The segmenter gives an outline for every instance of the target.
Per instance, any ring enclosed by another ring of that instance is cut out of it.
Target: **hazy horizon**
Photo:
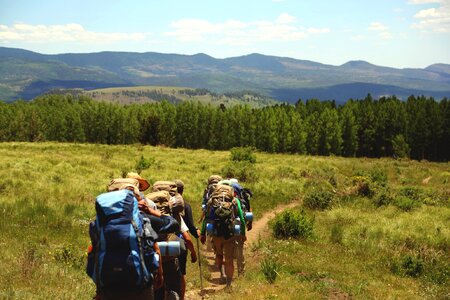
[[[285,0],[215,1],[199,0],[182,2],[174,0],[156,2],[136,1],[132,2],[118,1],[61,1],[52,0],[33,2],[22,0],[12,1],[0,0],[0,46],[25,49],[45,54],[72,53],[87,53],[107,51],[172,53],[188,55],[204,53],[215,58],[235,57],[256,53],[313,61],[337,66],[353,60],[363,60],[376,65],[400,68],[423,68],[436,63],[450,64],[450,0],[433,0],[355,1],[299,1]]]

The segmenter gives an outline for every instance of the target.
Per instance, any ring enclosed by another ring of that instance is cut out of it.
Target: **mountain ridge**
[[[258,92],[282,101],[294,102],[299,99],[311,96],[309,92],[314,90],[329,91],[314,97],[324,100],[333,99],[339,102],[344,102],[355,95],[362,98],[370,92],[374,97],[383,96],[371,91],[382,90],[390,94],[401,91],[399,98],[405,98],[414,93],[435,97],[450,96],[450,64],[436,63],[424,68],[397,68],[375,65],[363,60],[352,60],[338,66],[306,60],[253,53],[247,55],[225,58],[215,58],[202,52],[192,55],[159,53],[155,52],[129,52],[107,51],[88,53],[43,54],[23,49],[0,47],[0,99],[10,101],[20,98],[30,99],[53,88],[52,83],[58,82],[58,88],[73,87],[89,89],[93,87],[154,85],[163,86],[172,86],[210,89],[215,92],[225,92],[247,90]],[[358,93],[337,89],[352,87],[358,85]],[[279,98],[284,94],[289,94],[289,98]],[[33,87],[31,94],[29,86]],[[298,91],[298,96],[292,93]]]

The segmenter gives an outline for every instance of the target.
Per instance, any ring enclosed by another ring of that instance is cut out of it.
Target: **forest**
[[[440,101],[422,96],[410,96],[405,102],[393,96],[373,99],[370,94],[363,99],[351,99],[343,105],[336,105],[335,101],[299,100],[295,105],[283,104],[256,109],[245,105],[223,106],[219,107],[196,102],[186,101],[175,105],[166,101],[156,103],[124,105],[93,100],[83,95],[42,95],[30,102],[18,100],[12,103],[0,103],[0,141],[49,141],[112,144],[136,144],[162,145],[179,148],[222,150],[246,146],[270,153],[296,153],[313,155],[355,157],[407,157],[418,160],[448,161],[450,154],[450,103],[446,97]]]

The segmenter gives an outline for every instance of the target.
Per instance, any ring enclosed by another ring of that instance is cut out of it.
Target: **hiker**
[[[146,197],[150,199],[158,196],[155,202],[159,209],[163,215],[172,215],[180,224],[180,230],[173,235],[167,236],[161,236],[162,241],[179,241],[181,248],[180,254],[176,256],[163,256],[163,261],[164,277],[165,279],[163,287],[155,291],[155,299],[180,299],[182,292],[182,276],[180,260],[180,255],[187,254],[187,248],[191,254],[191,262],[197,262],[197,257],[195,249],[188,232],[189,231],[181,215],[184,213],[184,201],[181,195],[177,193],[176,184],[170,181],[156,181],[153,186],[153,193],[147,194]]]
[[[244,217],[240,208],[240,204],[238,199],[234,197],[234,190],[230,185],[220,184],[224,182],[219,182],[211,193],[206,206],[206,211],[202,226],[200,239],[203,245],[206,240],[207,227],[211,233],[215,252],[215,261],[221,275],[221,282],[226,284],[226,288],[231,288],[231,284],[234,272],[234,267],[233,263],[235,247],[235,238],[240,238],[245,239],[245,226],[240,226],[238,232],[235,232],[235,219],[237,216],[244,225]],[[225,277],[222,268],[225,257]]]
[[[244,189],[239,183],[237,179],[233,178],[229,180],[234,190],[235,195],[239,200],[239,204],[245,218],[245,225],[248,231],[252,229],[252,219],[247,219],[247,213],[251,211],[249,204],[250,202],[245,200],[244,193]],[[245,236],[240,236],[235,240],[236,244],[235,252],[236,250],[236,257],[237,263],[238,275],[240,276],[244,275],[245,267],[244,244],[246,240]],[[241,219],[236,218],[236,224],[243,225],[240,220]],[[248,201],[250,199],[247,197]]]
[[[202,213],[200,218],[198,222],[199,222],[201,225],[205,217],[206,207],[206,205],[210,195],[214,189],[218,182],[222,180],[222,177],[219,175],[210,175],[208,179],[206,188],[205,189],[202,198]],[[208,232],[207,235],[206,243],[207,247],[207,251],[215,251],[214,246],[213,248],[212,238]]]
[[[160,261],[161,254],[155,241],[158,235],[153,228],[150,218],[159,219],[160,214],[149,207],[142,198],[140,189],[147,189],[149,185],[144,178],[120,178],[111,181],[107,188],[108,192],[98,196],[96,200],[96,207],[97,215],[96,220],[90,223],[89,232],[92,243],[88,251],[88,257],[87,272],[96,284],[96,294],[94,298],[103,300],[118,299],[154,299],[154,289],[162,285],[163,279],[163,270]],[[176,226],[168,226],[167,222],[161,222],[166,224],[165,231],[175,230],[178,225],[173,222]],[[129,260],[132,256],[137,261],[130,267]],[[138,210],[139,206],[151,214],[147,215]],[[142,205],[137,205],[138,201]]]
[[[197,239],[199,238],[199,230],[195,227],[192,214],[192,210],[190,205],[183,196],[184,202],[184,215],[182,217],[188,229],[190,234]],[[184,299],[186,288],[186,276],[187,252],[180,255],[180,269],[182,274],[181,289],[181,299]],[[177,186],[177,190],[178,194],[182,196],[184,191],[184,183],[179,179],[174,181]],[[195,262],[196,261],[190,261]]]

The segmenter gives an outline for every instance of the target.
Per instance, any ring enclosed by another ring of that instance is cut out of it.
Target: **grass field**
[[[197,93],[194,88],[177,87],[155,86],[135,86],[133,87],[121,87],[98,89],[82,92],[86,95],[96,100],[120,103],[124,104],[139,103],[149,103],[162,101],[163,99],[173,103],[178,103],[184,101],[191,101],[200,102],[204,104],[211,104],[217,106],[221,104],[228,106],[239,104],[245,104],[257,108],[269,105],[277,104],[281,103],[270,98],[249,93],[247,94],[243,93],[239,95],[231,95],[215,94],[203,89],[203,92]]]
[[[254,175],[245,185],[251,188],[255,194],[252,202],[256,218],[277,205],[299,199],[303,204],[294,210],[308,217],[314,224],[312,235],[303,239],[264,239],[250,246],[246,275],[234,283],[233,293],[217,293],[213,298],[226,299],[245,296],[254,299],[345,299],[449,299],[450,253],[450,165],[446,163],[436,163],[401,160],[302,156],[256,153],[257,162],[252,166]],[[94,292],[94,285],[85,273],[86,250],[89,244],[88,224],[95,216],[94,202],[96,195],[102,193],[110,180],[136,168],[137,163],[142,157],[152,164],[140,174],[151,181],[181,178],[185,184],[185,197],[193,206],[194,218],[198,220],[201,195],[209,175],[222,172],[229,163],[229,152],[198,150],[174,149],[136,145],[121,146],[45,143],[0,143],[0,269],[0,299],[90,299]],[[197,264],[188,264],[188,289],[198,288],[200,284]],[[275,282],[270,283],[260,267],[265,260],[272,262],[268,267],[277,270]]]

